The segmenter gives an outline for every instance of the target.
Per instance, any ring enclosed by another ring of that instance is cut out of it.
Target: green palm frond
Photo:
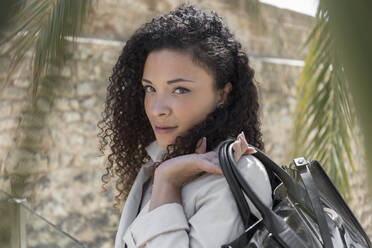
[[[296,85],[299,99],[296,106],[294,128],[292,157],[304,156],[310,159],[315,159],[325,166],[327,172],[336,186],[347,200],[350,194],[349,179],[346,167],[350,165],[354,171],[354,163],[352,155],[351,143],[353,139],[357,143],[353,128],[355,124],[356,117],[352,108],[353,104],[342,65],[339,61],[337,55],[329,28],[329,17],[326,9],[320,5],[317,14],[317,20],[315,26],[303,47],[309,46],[309,52],[302,72],[299,80]]]
[[[50,66],[54,65],[58,68],[66,61],[66,48],[69,42],[65,37],[70,37],[74,38],[81,30],[84,21],[92,5],[92,0],[27,0],[18,0],[14,2],[14,8],[20,8],[18,14],[14,16],[12,22],[16,27],[12,33],[1,41],[2,53],[9,56],[11,59],[6,78],[0,86],[0,93],[7,85],[11,77],[28,51],[32,51],[32,72],[33,76],[32,83],[32,93],[33,99],[35,99],[40,78],[46,75]],[[3,46],[7,43],[11,43],[9,47]]]

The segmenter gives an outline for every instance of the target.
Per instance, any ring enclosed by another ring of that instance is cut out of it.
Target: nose
[[[160,97],[159,97],[155,99],[154,100],[151,110],[153,115],[156,116],[169,115],[171,112],[170,104],[168,103],[167,99]]]

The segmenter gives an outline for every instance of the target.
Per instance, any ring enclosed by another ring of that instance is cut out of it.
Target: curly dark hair
[[[264,145],[260,128],[258,93],[254,80],[254,71],[249,65],[248,57],[227,27],[215,11],[207,12],[199,9],[188,3],[179,6],[175,9],[142,25],[130,38],[126,43],[110,77],[104,112],[98,124],[100,141],[100,148],[101,153],[108,144],[111,149],[106,166],[106,171],[102,177],[103,187],[109,182],[112,177],[117,177],[116,188],[119,193],[115,197],[115,207],[125,201],[137,174],[142,165],[151,159],[144,148],[156,139],[150,123],[145,112],[144,103],[145,92],[141,84],[145,60],[150,52],[167,49],[191,54],[193,62],[213,73],[214,87],[222,90],[227,82],[231,82],[232,88],[225,103],[223,108],[217,108],[206,117],[204,121],[194,126],[185,134],[176,138],[173,144],[168,145],[162,161],[181,155],[193,153],[197,142],[203,136],[208,137],[207,151],[214,149],[219,143],[228,138],[234,138],[243,130],[248,143],[264,151]]]

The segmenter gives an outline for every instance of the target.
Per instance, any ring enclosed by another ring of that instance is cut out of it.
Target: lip
[[[155,126],[155,131],[159,133],[166,133],[174,131],[177,127],[178,126],[174,127],[163,127]]]

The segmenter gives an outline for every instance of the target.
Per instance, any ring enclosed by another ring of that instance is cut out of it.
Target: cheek
[[[149,99],[145,96],[144,101],[144,105],[146,116],[147,114],[147,116],[149,120],[151,116],[150,111],[150,103]]]
[[[213,104],[208,102],[209,101],[198,101],[194,100],[192,101],[188,101],[184,103],[177,108],[177,115],[178,119],[182,121],[185,126],[185,127],[189,128],[199,123],[204,120],[209,113],[213,110]]]

